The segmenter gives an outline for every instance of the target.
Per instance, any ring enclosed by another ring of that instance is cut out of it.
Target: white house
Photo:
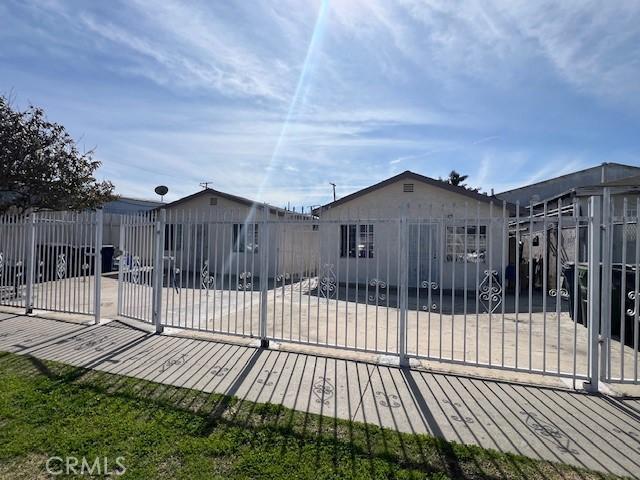
[[[467,272],[466,288],[475,288],[477,270],[482,280],[489,265],[497,272],[497,277],[502,278],[503,253],[508,263],[508,252],[503,250],[504,238],[502,214],[509,215],[509,205],[493,197],[408,171],[397,175],[316,209],[320,219],[321,264],[329,266],[338,283],[372,283],[382,282],[387,285],[399,285],[400,218],[407,217],[408,273],[410,286],[426,286],[461,289],[465,287],[465,268]]]
[[[165,257],[171,259],[175,267],[183,272],[198,272],[198,277],[204,271],[219,276],[242,277],[246,279],[260,277],[263,266],[260,253],[266,254],[270,277],[274,277],[285,272],[308,272],[313,262],[307,258],[311,253],[316,235],[311,216],[287,210],[216,190],[208,188],[162,206],[166,210],[165,247]]]

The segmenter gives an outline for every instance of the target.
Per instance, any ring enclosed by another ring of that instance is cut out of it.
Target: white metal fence
[[[498,205],[482,210],[478,207],[421,209],[423,217],[353,214],[310,216],[269,214],[267,207],[250,215],[216,209],[206,213],[162,211],[122,217],[120,228],[117,314],[155,325],[158,332],[167,327],[257,338],[264,344],[275,341],[393,355],[406,365],[411,358],[565,377],[576,380],[638,383],[640,225],[638,197],[621,199],[609,193],[564,205],[561,201],[529,207]],[[0,218],[0,303],[17,307],[100,315],[101,222],[99,213],[40,213],[26,217],[8,216]]]
[[[0,217],[0,303],[11,306],[23,307],[28,311],[35,309],[90,315],[100,318],[101,237],[102,215],[99,211],[82,213],[70,212],[41,212],[28,215],[8,215]]]
[[[410,358],[553,375],[588,381],[595,375],[607,381],[638,382],[637,262],[638,258],[637,213],[619,218],[602,211],[614,211],[610,198],[592,197],[591,204],[547,205],[541,210],[492,206],[487,216],[478,209],[428,211],[424,218],[393,218],[370,215],[273,218],[267,215],[248,217],[229,211],[212,214],[174,212],[134,217],[123,221],[119,313],[156,324],[158,330],[167,327],[260,338],[263,342],[276,341],[395,355],[406,365]]]

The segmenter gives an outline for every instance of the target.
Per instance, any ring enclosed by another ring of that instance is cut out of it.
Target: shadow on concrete
[[[377,458],[397,458],[405,465],[430,473],[441,473],[453,478],[468,478],[468,472],[460,465],[472,462],[478,472],[502,468],[488,455],[471,449],[461,458],[459,449],[444,439],[619,474],[635,476],[640,469],[640,420],[635,406],[617,399],[552,388],[539,388],[511,383],[384,366],[376,364],[154,334],[134,330],[116,322],[56,336],[52,330],[50,342],[21,343],[22,351],[41,373],[61,383],[77,383],[103,393],[148,402],[196,414],[202,419],[197,435],[208,436],[217,431],[234,428],[245,428],[248,442],[263,442],[285,434],[301,449],[311,441],[318,450],[332,449],[337,476],[338,458],[346,449],[353,460],[366,457],[373,475]],[[53,359],[74,365],[54,372],[40,358]],[[572,470],[569,478],[581,478],[580,470]],[[542,479],[548,475],[543,471],[537,472]],[[290,442],[280,448],[292,449]],[[513,467],[521,464],[513,457]],[[149,380],[142,383],[131,377]],[[556,477],[564,475],[558,468]]]

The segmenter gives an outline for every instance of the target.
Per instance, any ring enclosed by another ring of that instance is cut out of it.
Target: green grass
[[[0,354],[0,478],[46,478],[45,465],[47,457],[124,457],[127,471],[123,478],[153,479],[158,478],[307,478],[312,479],[335,478],[605,478],[598,474],[556,464],[445,441],[424,435],[407,435],[369,425],[298,412],[274,404],[258,404],[229,397],[173,387],[10,354]]]

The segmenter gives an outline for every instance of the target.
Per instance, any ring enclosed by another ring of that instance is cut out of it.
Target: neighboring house
[[[399,219],[405,216],[408,220],[408,237],[409,285],[436,284],[446,289],[461,289],[465,287],[464,279],[465,259],[468,273],[466,288],[476,288],[476,262],[481,280],[491,261],[491,266],[502,278],[502,225],[497,223],[490,227],[489,217],[503,217],[503,202],[495,198],[409,171],[407,171],[318,208],[315,212],[320,216],[321,264],[329,267],[339,283],[348,282],[366,283],[376,279],[392,285],[398,285],[399,254],[400,250]]]
[[[527,185],[500,193],[496,194],[497,198],[513,203],[520,202],[521,206],[525,207],[531,203],[539,203],[562,194],[574,188],[592,186],[640,175],[640,167],[613,163],[603,163],[603,164]]]
[[[105,203],[102,207],[103,211],[103,245],[119,245],[119,240],[121,219],[121,215],[141,213],[150,211],[162,205],[162,202],[151,200],[146,200],[120,196],[116,199],[110,202]]]
[[[609,163],[603,163],[602,165],[561,176],[520,188],[497,194],[498,198],[513,201],[520,201],[521,206],[526,206],[526,216],[530,210],[535,217],[557,217],[559,207],[564,219],[574,215],[585,218],[588,214],[589,197],[594,196],[604,197],[605,192],[611,197],[611,216],[613,216],[613,243],[611,253],[613,262],[620,264],[623,259],[623,243],[626,248],[624,259],[627,264],[635,264],[635,251],[637,204],[640,193],[640,167]],[[547,259],[547,285],[556,285],[558,257],[563,267],[576,262],[576,245],[578,245],[578,262],[586,262],[588,250],[586,222],[582,222],[579,231],[579,242],[575,241],[575,226],[566,219],[562,227],[562,242],[558,251],[558,234],[555,222],[551,221],[546,224],[547,229],[545,235],[544,224],[539,222],[535,223],[533,231],[529,232],[528,220],[524,217],[522,221],[523,258]],[[623,225],[623,216],[627,217]]]
[[[171,259],[177,269],[182,271],[197,272],[207,271],[211,274],[237,276],[248,273],[252,277],[260,277],[262,264],[259,253],[266,248],[268,256],[267,263],[271,278],[287,273],[292,279],[315,270],[316,263],[312,260],[316,235],[312,217],[216,190],[208,188],[162,206],[166,210],[167,222],[165,233],[165,256]]]

